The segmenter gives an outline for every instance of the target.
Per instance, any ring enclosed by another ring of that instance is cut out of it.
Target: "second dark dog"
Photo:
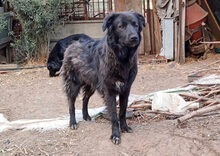
[[[104,38],[94,41],[90,41],[85,44],[75,41],[67,48],[65,55],[61,73],[63,74],[64,87],[69,103],[70,123],[70,128],[76,129],[77,125],[75,117],[75,101],[81,87],[84,91],[83,104],[83,117],[86,121],[91,119],[88,113],[88,102],[90,97],[96,89],[103,97],[109,113],[110,113],[112,124],[112,132],[111,139],[114,144],[119,144],[121,139],[120,136],[119,126],[116,108],[116,96],[119,95],[120,110],[119,115],[120,127],[122,132],[132,132],[132,129],[126,124],[126,109],[131,86],[137,74],[137,49],[140,43],[141,39],[140,33],[145,25],[145,20],[143,16],[135,12],[122,12],[111,14],[105,18],[103,26],[103,31],[108,30]]]
[[[83,44],[94,40],[90,38],[90,37],[84,34],[74,34],[58,41],[50,53],[48,59],[47,63],[47,67],[49,71],[49,76],[54,77],[52,76],[57,76],[56,71],[57,73],[60,69],[61,68],[64,55],[64,51],[65,52],[67,47],[74,41],[78,41]]]

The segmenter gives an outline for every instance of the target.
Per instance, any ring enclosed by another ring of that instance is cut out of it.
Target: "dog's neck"
[[[128,63],[133,59],[131,58],[135,57],[135,53],[137,52],[137,49],[140,43],[134,47],[130,47],[123,45],[119,44],[118,40],[117,39],[114,35],[106,35],[105,38],[107,41],[107,43],[108,49],[116,55],[119,61],[119,62],[124,63]]]

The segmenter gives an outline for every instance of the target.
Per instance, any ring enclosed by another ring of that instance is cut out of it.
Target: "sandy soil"
[[[119,155],[123,156],[132,155],[163,155],[167,156],[188,155],[220,155],[220,116],[210,116],[208,117],[196,118],[189,120],[183,128],[178,128],[173,120],[149,120],[142,122],[138,122],[128,121],[134,132],[130,134],[122,134],[122,143],[119,145],[115,145],[110,141],[111,127],[110,122],[104,119],[88,122],[83,122],[79,123],[79,128],[75,131],[67,129],[63,130],[56,130],[43,132],[35,131],[21,131],[11,130],[0,133],[0,155],[81,155]],[[3,112],[8,120],[53,118],[62,115],[68,114],[68,110],[67,101],[62,89],[62,77],[49,78],[47,68],[27,70],[15,71],[0,75],[0,108],[4,108]],[[204,66],[212,62],[220,59],[220,55],[214,55],[214,57],[201,61],[190,61],[183,65],[179,65],[172,62],[167,64],[147,64],[139,65],[139,72],[132,88],[131,93],[136,94],[143,94],[176,87],[187,84],[187,76],[191,71],[195,71]],[[103,106],[103,102],[99,95],[95,94],[90,101],[89,107],[92,108]],[[77,109],[81,109],[81,104],[82,96],[80,95],[77,100],[76,104]]]

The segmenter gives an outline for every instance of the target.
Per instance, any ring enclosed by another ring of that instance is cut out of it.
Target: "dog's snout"
[[[53,68],[49,65],[47,66],[48,70],[51,70]]]
[[[138,39],[139,38],[135,35],[132,35],[130,38],[131,41],[137,41]]]

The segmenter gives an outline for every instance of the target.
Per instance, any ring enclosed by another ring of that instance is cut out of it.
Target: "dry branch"
[[[147,111],[147,113],[160,114],[169,116],[173,116],[180,117],[184,115],[184,113],[180,113],[176,114],[178,113],[173,113],[162,111]]]
[[[139,109],[140,108],[149,108],[153,105],[149,104],[137,104],[133,105],[130,105],[129,108]]]
[[[190,98],[197,99],[196,101],[192,101],[194,102],[198,102],[203,100],[206,101],[211,100],[208,98],[202,97],[190,94],[185,93],[181,93],[178,95]]]
[[[183,116],[178,119],[177,120],[178,124],[179,124],[194,117],[204,115],[202,114],[208,113],[212,111],[214,111],[220,109],[220,104],[212,106],[208,107],[205,107],[198,110],[192,112]]]
[[[207,105],[206,103],[207,106],[206,107],[214,105],[220,103],[217,101],[210,102],[212,101],[210,101]]]
[[[220,93],[220,90],[214,90],[212,91],[205,96],[205,97],[209,97],[211,95],[215,94]]]
[[[213,90],[211,89],[213,88],[206,87],[202,89],[201,88],[200,92],[209,91]]]
[[[134,105],[141,102],[146,103],[151,103],[149,104],[153,103],[149,100],[138,100],[134,101],[131,105]]]
[[[190,98],[197,99],[193,101],[188,104],[187,106],[192,105],[190,104],[195,103],[203,101],[207,101],[206,104],[207,105],[211,103],[217,104],[216,103],[217,101],[207,97],[209,97],[209,96],[220,92],[220,90],[211,90],[206,96],[202,97],[190,94],[184,93],[179,94],[179,95]]]

